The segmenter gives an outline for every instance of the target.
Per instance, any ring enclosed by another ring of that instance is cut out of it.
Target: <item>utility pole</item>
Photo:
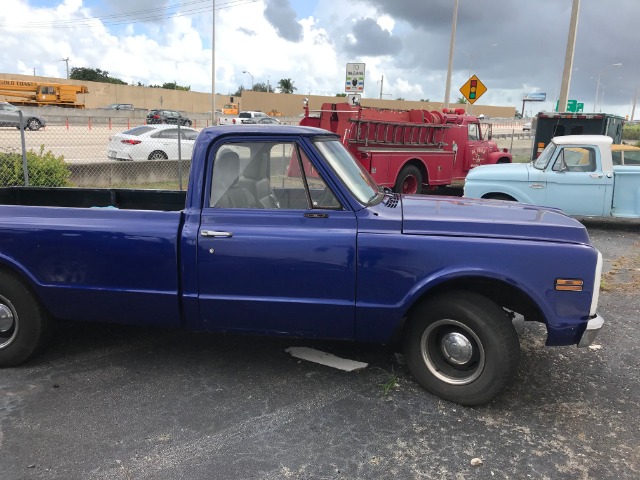
[[[383,94],[383,87],[384,77],[382,74],[380,84],[380,91],[379,98],[381,101]]]
[[[453,60],[453,56],[455,44],[455,39],[457,19],[458,8],[459,0],[455,0],[453,17],[452,24],[450,44],[448,67],[445,93],[444,106],[448,109],[450,100],[451,81]]]
[[[62,61],[66,63],[66,78],[69,79],[69,57],[66,58],[62,58],[61,62]]]
[[[632,121],[634,120],[635,111],[638,95],[640,91],[640,87],[636,90],[636,94],[633,101],[631,113],[630,118],[629,120]]]
[[[212,77],[211,82],[212,88],[211,109],[211,113],[212,125],[216,125],[215,118],[215,107],[216,103],[215,98],[215,0],[212,0],[212,39],[211,43],[212,51],[212,70],[211,75]]]
[[[577,29],[580,0],[573,0],[570,24],[566,51],[564,67],[562,80],[558,107],[558,111],[562,112],[566,111],[569,94],[569,90],[571,79],[571,75],[575,48],[575,44]]]

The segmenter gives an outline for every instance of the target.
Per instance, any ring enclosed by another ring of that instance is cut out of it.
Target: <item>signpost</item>
[[[546,101],[546,93],[538,92],[530,93],[523,94],[522,101],[522,110],[521,115],[523,119],[525,116],[525,102],[539,102]]]
[[[477,76],[473,75],[459,90],[469,103],[473,105],[487,90],[486,86],[479,80]]]
[[[348,93],[347,98],[348,103],[352,106],[356,106],[360,105],[361,98],[361,94],[349,94]]]
[[[365,63],[346,63],[346,71],[345,92],[348,93],[352,92],[355,93],[362,93],[364,88],[365,76]]]

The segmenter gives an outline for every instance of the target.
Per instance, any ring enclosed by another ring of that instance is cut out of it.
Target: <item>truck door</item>
[[[466,150],[466,168],[470,170],[482,164],[487,155],[487,147],[486,142],[482,139],[479,125],[475,123],[470,123],[467,125],[468,129],[468,136]]]
[[[562,208],[565,213],[572,215],[599,216],[603,215],[605,203],[613,183],[613,179],[602,172],[598,167],[599,163],[598,158],[599,152],[594,147],[574,146],[558,148],[554,159],[549,163],[549,167],[546,172],[546,205]]]
[[[197,261],[201,320],[205,329],[253,332],[270,332],[331,338],[350,338],[354,337],[356,249],[356,220],[354,212],[342,207],[331,189],[312,167],[308,157],[296,142],[268,142],[257,140],[227,144],[218,150],[208,182],[197,240]],[[298,163],[297,172],[289,168],[290,163]]]

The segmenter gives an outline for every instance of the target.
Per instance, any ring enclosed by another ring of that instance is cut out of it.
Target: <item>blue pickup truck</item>
[[[464,188],[464,197],[507,200],[542,206],[555,207],[572,216],[640,218],[640,166],[636,147],[624,145],[612,145],[612,137],[601,135],[573,135],[555,137],[535,160],[529,163],[495,166],[481,166],[473,169],[467,177]]]
[[[446,399],[468,406],[490,401],[517,372],[520,345],[512,321],[516,313],[547,326],[547,345],[590,345],[604,321],[597,313],[602,260],[582,224],[556,210],[509,203],[433,196],[399,195],[379,187],[342,145],[337,135],[314,127],[266,126],[209,127],[201,132],[195,144],[187,192],[104,189],[52,189],[17,187],[0,189],[0,365],[7,367],[26,361],[42,348],[56,319],[183,327],[194,331],[247,333],[387,343],[399,340],[414,378],[427,390]]]

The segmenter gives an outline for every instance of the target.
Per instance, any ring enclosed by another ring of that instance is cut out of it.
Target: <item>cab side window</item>
[[[480,139],[479,135],[478,126],[477,124],[468,124],[468,139],[471,140],[478,140]]]
[[[596,156],[594,148],[572,147],[565,147],[560,150],[553,167],[553,171],[578,172],[592,172],[596,170]]]
[[[313,167],[311,161],[295,142],[256,142],[228,143],[219,149],[213,163],[211,189],[208,205],[213,208],[275,209],[286,210],[298,209],[303,210],[317,208],[340,209],[340,205],[333,193],[319,174]]]

